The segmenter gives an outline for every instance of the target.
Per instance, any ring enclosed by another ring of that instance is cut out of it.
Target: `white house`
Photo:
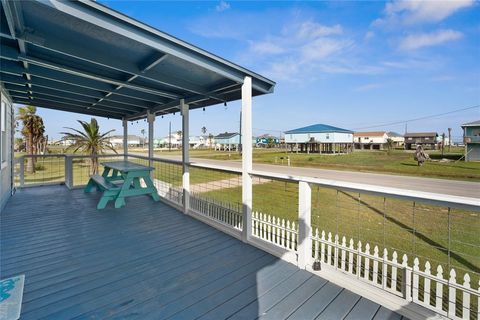
[[[325,153],[350,152],[353,148],[353,131],[324,124],[317,124],[288,131],[285,132],[285,143],[293,150],[310,153],[311,152]]]
[[[388,137],[387,133],[384,131],[374,131],[370,132],[355,132],[353,136],[354,138],[354,143],[355,149],[359,149],[364,150],[362,149],[377,150],[383,150],[386,146],[387,141]]]
[[[394,147],[403,147],[405,140],[404,136],[398,133],[390,131],[391,132],[387,132],[387,134],[388,138],[392,140],[394,144]]]
[[[135,135],[128,135],[127,138],[127,142],[128,146],[140,146],[144,144],[143,138]],[[121,135],[114,135],[109,137],[109,139],[110,143],[114,146],[122,146],[123,144],[123,136]]]

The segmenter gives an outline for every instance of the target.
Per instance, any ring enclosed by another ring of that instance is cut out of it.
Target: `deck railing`
[[[480,201],[475,199],[342,182],[256,171],[251,172],[253,200],[250,237],[246,239],[242,236],[245,216],[242,206],[242,187],[241,170],[205,164],[188,164],[189,178],[188,188],[184,186],[183,167],[181,161],[152,158],[129,154],[127,159],[154,167],[153,179],[160,196],[166,201],[196,218],[310,271],[319,273],[335,271],[355,280],[361,286],[373,287],[390,293],[400,299],[420,305],[448,318],[480,319]],[[53,170],[51,178],[46,172],[34,177],[25,172],[27,155],[18,159],[16,167],[16,182],[19,187],[63,183],[70,188],[81,187],[89,177],[88,157],[73,155],[36,156],[39,163]],[[125,155],[101,155],[101,160],[123,159]]]

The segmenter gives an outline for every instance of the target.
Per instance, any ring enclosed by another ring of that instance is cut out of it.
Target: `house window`
[[[1,101],[0,120],[0,160],[2,168],[6,163],[7,159],[7,136],[6,107],[6,103],[3,101]]]
[[[429,137],[425,137],[425,140],[429,140],[430,138]]]
[[[326,137],[326,139],[329,139],[329,134],[327,132]]]

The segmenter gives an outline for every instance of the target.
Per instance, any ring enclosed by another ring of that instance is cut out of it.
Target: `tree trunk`
[[[33,136],[31,132],[30,131],[28,135],[27,148],[27,154],[31,156],[27,157],[27,172],[30,173],[35,173],[35,163],[33,155]]]
[[[90,171],[91,175],[99,174],[98,173],[99,166],[98,162],[98,158],[96,156],[92,156],[91,160],[91,164]]]

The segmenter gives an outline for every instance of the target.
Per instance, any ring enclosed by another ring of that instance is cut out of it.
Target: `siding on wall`
[[[6,165],[1,168],[0,177],[0,209],[2,209],[11,195],[12,175],[12,158],[13,152],[11,131],[12,133],[12,120],[13,107],[11,101],[9,97],[4,90],[0,85],[1,100],[6,98],[8,102],[6,109],[6,139],[5,139],[7,147],[6,148],[7,152]]]

